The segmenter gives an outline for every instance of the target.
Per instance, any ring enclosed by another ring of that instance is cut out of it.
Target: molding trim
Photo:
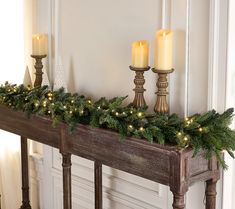
[[[136,207],[142,204],[142,208],[151,209],[157,206],[160,208],[166,208],[167,204],[167,195],[168,189],[167,187],[151,181],[117,170],[103,165],[103,183],[104,193],[106,192],[110,200],[124,202],[129,205],[130,203]],[[73,182],[73,186],[76,190],[76,182],[80,182],[82,180],[84,185],[88,185],[93,188],[93,162],[79,157],[73,156],[72,161],[74,174],[72,176]],[[53,166],[52,175],[57,174],[57,176],[61,178],[61,157],[57,149],[53,149]],[[146,192],[149,195],[145,196]],[[104,198],[104,202],[106,201]]]
[[[141,209],[143,208],[148,209],[165,208],[165,205],[163,205],[159,204],[156,208],[156,205],[152,205],[137,198],[134,198],[128,195],[122,193],[118,191],[113,190],[108,187],[104,185],[103,188],[103,197],[104,205],[109,205],[120,206],[117,208],[132,208]],[[72,180],[73,188],[73,205],[82,205],[80,206],[85,207],[89,206],[89,208],[93,208],[94,198],[94,192],[93,194],[94,186],[93,181],[88,180],[77,176],[73,176],[73,182]],[[60,204],[62,192],[62,178],[61,173],[59,170],[53,169],[52,173],[54,185],[56,185],[54,188],[54,202],[58,209],[62,207]],[[155,202],[157,203],[157,199]]]
[[[209,41],[209,52],[208,81],[208,109],[211,109],[217,107],[218,91],[218,77],[219,47],[219,40],[220,12],[220,0],[210,0],[210,20]]]
[[[208,74],[208,109],[216,109],[219,111],[223,111],[226,107],[226,91],[227,85],[226,87],[227,77],[227,54],[228,32],[228,14],[229,0],[210,0],[210,23],[209,46],[209,64],[208,69],[209,67]]]
[[[187,4],[186,9],[187,10],[186,17],[186,37],[185,54],[185,100],[184,113],[185,117],[187,117],[189,113],[189,82],[190,64],[190,31],[191,7],[191,0],[187,0]]]
[[[227,57],[228,35],[228,20],[229,0],[210,0],[210,21],[209,44],[209,50],[208,83],[208,109],[216,109],[217,111],[221,111],[225,110],[226,106],[227,88]],[[220,191],[219,195],[222,195],[222,200],[218,202],[219,207],[225,209],[229,208],[228,201],[227,191],[231,188],[226,187],[232,182],[229,181],[231,173],[227,172],[223,172],[222,176],[222,180],[220,186]],[[232,165],[232,161],[227,161],[228,166]]]
[[[171,16],[171,0],[162,0],[162,28],[171,28],[171,20],[170,22]]]

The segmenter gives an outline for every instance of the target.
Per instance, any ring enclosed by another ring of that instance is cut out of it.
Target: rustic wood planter
[[[210,160],[205,160],[202,153],[198,154],[195,158],[192,158],[192,151],[190,148],[184,149],[179,149],[174,146],[151,144],[143,140],[132,138],[121,140],[118,134],[109,130],[97,129],[93,129],[87,126],[79,125],[73,133],[69,135],[66,124],[61,124],[54,128],[51,126],[52,122],[49,118],[34,116],[28,119],[23,112],[17,112],[0,105],[0,129],[14,133],[21,136],[22,173],[22,187],[23,199],[21,209],[30,209],[28,181],[28,168],[27,137],[36,141],[59,149],[63,158],[62,164],[63,168],[64,204],[64,209],[72,209],[71,200],[71,154],[83,157],[95,161],[95,209],[102,209],[102,164],[131,173],[162,184],[169,186],[174,196],[173,209],[185,209],[184,196],[190,185],[198,181],[207,181],[206,194],[206,209],[215,209],[216,195],[216,182],[218,181],[220,172],[217,160],[213,158]]]

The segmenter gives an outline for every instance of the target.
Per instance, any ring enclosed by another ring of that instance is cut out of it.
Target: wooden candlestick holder
[[[135,77],[134,82],[136,86],[133,90],[134,90],[135,94],[135,96],[132,104],[131,105],[137,108],[142,107],[146,107],[146,103],[144,97],[144,92],[145,90],[143,86],[145,84],[144,73],[144,72],[149,70],[150,68],[151,67],[142,68],[138,68],[131,66],[130,67],[131,70],[136,72],[136,76]]]
[[[36,60],[36,62],[34,66],[36,70],[36,74],[35,72],[36,78],[35,77],[34,87],[36,87],[41,86],[42,82],[42,77],[43,73],[42,70],[43,68],[42,59],[46,57],[48,55],[32,55],[30,56]]]
[[[168,83],[167,79],[167,75],[173,72],[174,70],[175,69],[167,70],[160,70],[153,68],[152,70],[153,72],[158,74],[158,78],[157,85],[158,91],[156,92],[157,96],[157,101],[155,106],[154,109],[155,112],[158,113],[168,114],[169,112],[169,107],[167,102],[167,98],[166,98],[168,93],[167,91]]]

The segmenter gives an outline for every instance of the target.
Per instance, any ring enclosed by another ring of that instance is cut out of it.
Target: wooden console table
[[[173,209],[185,209],[185,204],[184,197],[190,185],[198,181],[206,181],[206,209],[215,209],[216,199],[216,182],[218,181],[220,173],[217,159],[205,160],[202,153],[192,158],[192,149],[179,149],[174,146],[164,146],[157,144],[151,144],[143,140],[131,138],[121,141],[118,134],[108,130],[98,129],[93,129],[87,126],[79,125],[76,129],[73,134],[68,134],[66,124],[61,124],[54,128],[50,119],[44,117],[34,116],[28,119],[23,112],[17,112],[0,105],[0,129],[17,134],[21,136],[22,175],[22,195],[23,199],[21,209],[31,209],[29,197],[28,160],[27,141],[27,137],[36,141],[59,149],[62,155],[64,209],[72,209],[71,178],[71,154],[95,161],[95,209],[102,209],[102,164],[163,184],[169,186],[174,196],[173,205]]]

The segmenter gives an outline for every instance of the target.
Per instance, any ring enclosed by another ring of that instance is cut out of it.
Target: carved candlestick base
[[[30,56],[36,60],[36,62],[34,66],[36,70],[36,74],[35,72],[36,78],[35,77],[34,87],[36,87],[41,86],[42,82],[42,77],[43,73],[42,70],[43,68],[42,59],[46,57],[48,55],[32,55]]]
[[[145,85],[144,72],[149,70],[150,68],[151,67],[142,68],[138,68],[131,66],[130,65],[130,69],[136,72],[136,76],[135,77],[134,82],[136,86],[133,90],[134,90],[135,94],[135,96],[132,104],[131,105],[138,108],[139,107],[146,107],[146,103],[144,97],[144,93],[145,89],[143,87],[144,83]]]
[[[155,73],[158,73],[158,79],[157,83],[158,91],[156,92],[157,96],[157,100],[156,104],[154,108],[154,111],[157,113],[161,113],[165,114],[169,113],[169,107],[167,102],[167,98],[166,98],[168,93],[167,91],[168,83],[167,79],[167,75],[173,72],[174,70],[175,69],[167,70],[159,70],[154,68],[151,70]]]

